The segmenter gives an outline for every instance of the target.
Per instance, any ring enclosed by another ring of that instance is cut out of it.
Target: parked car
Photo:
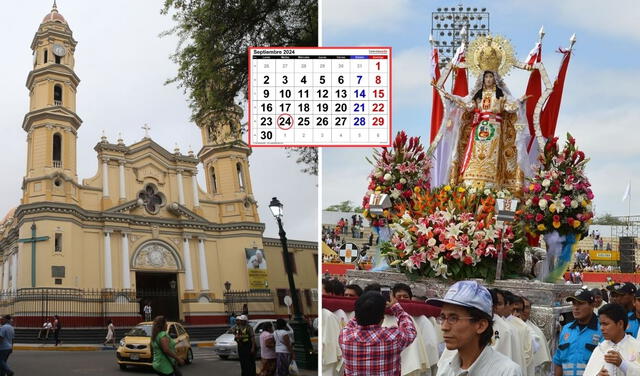
[[[227,359],[230,357],[238,357],[237,344],[235,341],[235,336],[233,332],[233,328],[229,328],[226,332],[215,339],[214,342],[213,349],[221,359]],[[265,329],[267,325],[271,324],[275,328],[276,319],[261,319],[257,320],[249,320],[248,323],[253,329],[255,334],[256,348],[256,353],[259,358],[260,355],[260,343],[259,336]],[[287,322],[287,327],[291,340],[293,340],[293,330]]]
[[[153,358],[153,353],[151,347],[152,322],[141,322],[125,334],[125,336],[120,342],[117,351],[117,362],[121,369],[125,369],[129,366],[152,366]],[[178,356],[182,358],[186,364],[190,364],[193,360],[193,354],[188,334],[181,324],[176,322],[167,322],[168,326],[167,333],[176,343],[175,349]]]

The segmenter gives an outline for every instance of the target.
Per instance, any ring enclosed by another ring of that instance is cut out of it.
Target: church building
[[[250,148],[243,141],[226,137],[213,137],[214,128],[200,127],[203,145],[198,153],[167,150],[147,136],[128,146],[120,139],[111,144],[104,135],[94,148],[98,162],[95,176],[80,180],[77,174],[77,137],[83,122],[76,110],[76,95],[80,79],[74,71],[77,42],[67,22],[55,5],[42,21],[32,41],[33,66],[25,82],[29,92],[29,107],[21,126],[27,134],[27,165],[20,203],[0,223],[0,287],[12,301],[0,304],[16,316],[18,326],[40,325],[42,317],[57,314],[71,322],[87,323],[86,317],[97,317],[94,324],[101,325],[105,316],[123,324],[136,324],[142,304],[150,303],[155,314],[163,314],[172,319],[194,324],[225,323],[230,311],[247,310],[253,318],[287,314],[282,298],[288,294],[280,240],[263,238],[264,227],[259,218],[249,170]],[[295,276],[305,314],[317,316],[317,242],[289,241],[289,249],[297,269]],[[68,300],[83,301],[88,290],[98,294],[103,303],[99,308],[63,303]],[[44,312],[38,297],[44,290],[59,297],[48,299],[63,302]],[[206,175],[206,187],[198,186],[197,167],[201,163]],[[261,272],[249,273],[252,261]],[[27,295],[34,297],[30,303]]]

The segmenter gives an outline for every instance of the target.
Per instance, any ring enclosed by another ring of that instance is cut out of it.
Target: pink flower
[[[544,217],[541,213],[537,213],[535,217],[536,222],[541,222],[544,218]]]
[[[426,261],[426,254],[423,252],[419,252],[410,256],[409,258],[413,266],[417,268],[420,268],[421,264],[425,263]]]

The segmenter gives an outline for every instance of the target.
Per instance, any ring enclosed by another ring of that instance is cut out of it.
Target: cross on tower
[[[32,260],[31,267],[31,287],[36,287],[36,242],[43,241],[47,241],[49,238],[49,236],[36,237],[36,226],[34,221],[31,227],[32,234],[30,238],[19,239],[18,242],[23,243],[31,243],[31,262]]]
[[[145,131],[145,135],[144,138],[149,138],[149,130],[151,129],[149,125],[146,122],[145,125],[142,127],[140,128],[143,129]]]

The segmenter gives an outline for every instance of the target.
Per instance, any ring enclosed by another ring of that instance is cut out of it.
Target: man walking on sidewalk
[[[8,365],[8,357],[12,352],[14,336],[14,329],[11,325],[11,315],[4,315],[0,320],[1,325],[0,328],[0,376],[13,376],[14,372],[10,368]]]

